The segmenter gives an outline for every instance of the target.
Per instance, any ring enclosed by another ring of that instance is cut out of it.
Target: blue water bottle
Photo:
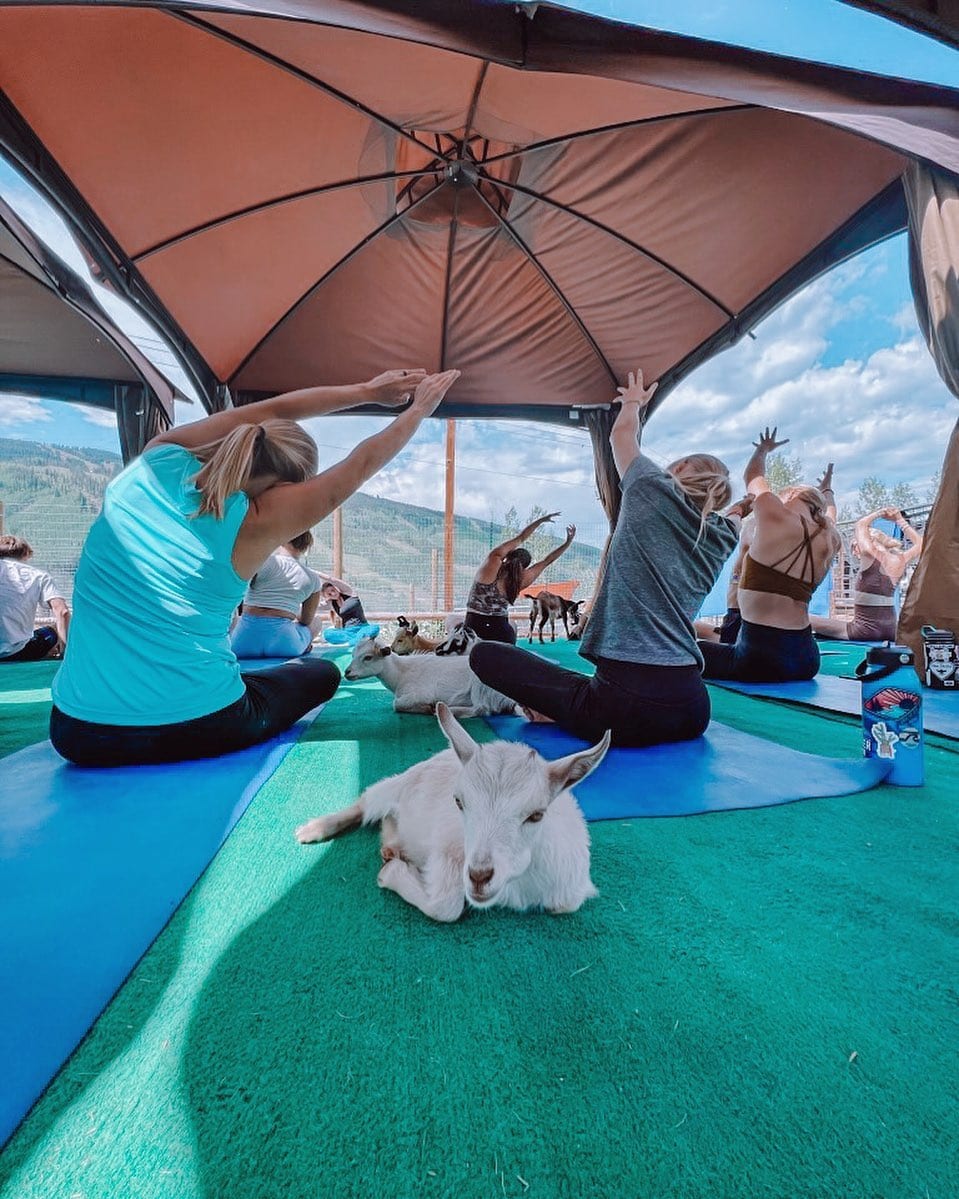
[[[892,767],[887,782],[902,786],[921,786],[923,782],[923,744],[922,689],[914,669],[914,655],[909,648],[888,643],[870,648],[855,671],[862,684],[863,747],[865,756],[889,762]]]

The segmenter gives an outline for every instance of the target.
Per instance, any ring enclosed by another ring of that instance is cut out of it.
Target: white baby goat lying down
[[[597,892],[590,879],[589,837],[586,822],[569,787],[587,777],[604,758],[611,738],[608,731],[598,745],[550,763],[524,744],[499,741],[478,745],[440,702],[436,716],[452,748],[366,789],[355,804],[331,815],[311,820],[295,831],[300,843],[326,841],[362,824],[381,823],[381,868],[377,882],[437,921],[457,921],[467,903],[474,907],[543,908],[554,914],[573,912]]]
[[[383,684],[394,693],[394,711],[401,713],[433,714],[438,701],[447,704],[456,716],[475,717],[493,714],[517,714],[514,701],[483,684],[470,668],[468,658],[456,656],[417,655],[398,656],[369,637],[356,643],[350,665],[345,672],[346,679],[353,681],[369,677],[378,677]]]

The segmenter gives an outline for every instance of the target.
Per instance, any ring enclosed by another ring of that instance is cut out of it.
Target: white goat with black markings
[[[382,864],[377,885],[393,891],[435,921],[457,921],[467,905],[476,908],[544,909],[551,914],[571,913],[598,893],[591,880],[589,838],[586,822],[570,788],[597,768],[609,746],[609,731],[598,745],[549,763],[527,745],[500,741],[477,744],[441,702],[435,713],[451,748],[366,789],[354,804],[334,814],[312,820],[295,831],[300,843],[327,841],[359,826],[380,822]]]
[[[394,695],[393,709],[398,713],[417,714],[433,714],[438,702],[446,703],[457,717],[474,717],[495,714],[517,714],[517,707],[514,701],[483,684],[471,669],[467,657],[429,654],[397,655],[371,638],[364,638],[357,643],[349,666],[345,672],[345,679],[353,681],[376,676]]]

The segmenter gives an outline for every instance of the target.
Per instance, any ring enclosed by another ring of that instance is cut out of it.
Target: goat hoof
[[[325,840],[325,820],[321,818],[310,821],[300,826],[296,829],[295,834],[297,841],[302,844],[313,843]]]
[[[392,880],[398,871],[404,869],[401,858],[393,857],[382,866],[378,874],[377,883],[380,888],[390,889]]]

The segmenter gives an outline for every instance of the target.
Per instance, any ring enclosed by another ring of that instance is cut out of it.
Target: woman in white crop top
[[[321,619],[317,616],[322,580],[317,572],[310,569],[301,560],[313,544],[313,535],[308,530],[276,549],[251,580],[243,604],[243,613],[230,634],[232,647],[238,658],[291,658],[309,653]]]

